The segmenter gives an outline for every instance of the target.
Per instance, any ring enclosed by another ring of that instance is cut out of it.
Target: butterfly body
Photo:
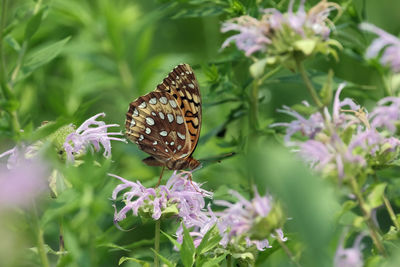
[[[143,160],[147,165],[154,166],[164,166],[171,170],[190,169],[196,168],[201,164],[191,156],[197,145],[200,133],[201,123],[201,100],[198,83],[191,68],[188,64],[181,64],[174,68],[158,87],[152,92],[140,97],[131,103],[126,118],[126,135],[128,139],[137,144],[140,149],[152,156]]]

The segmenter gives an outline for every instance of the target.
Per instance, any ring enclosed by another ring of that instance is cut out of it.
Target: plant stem
[[[374,223],[372,220],[369,210],[367,209],[365,201],[359,188],[358,184],[356,180],[352,175],[350,178],[350,182],[353,193],[355,194],[359,205],[363,213],[364,217],[365,220],[370,231],[370,234],[374,244],[380,254],[386,257],[388,255],[387,254],[383,245],[380,239],[380,237],[379,232]]]
[[[0,28],[0,73],[0,81],[3,82],[6,76],[5,61],[4,57],[3,44],[3,31],[5,27],[6,22],[7,6],[7,0],[3,0],[2,3],[1,7],[2,11],[1,13]],[[5,90],[2,85],[3,90]]]
[[[247,155],[250,149],[253,145],[257,143],[257,139],[259,128],[259,103],[258,105],[259,97],[259,89],[262,84],[265,80],[269,78],[279,71],[283,67],[278,66],[257,79],[254,79],[252,82],[245,90],[250,90],[249,97],[249,112],[248,116],[249,130],[246,143],[247,149]],[[254,197],[254,193],[252,189],[255,183],[254,180],[254,176],[252,173],[248,173],[248,179],[249,191],[250,197]]]
[[[387,210],[390,216],[390,217],[394,224],[398,231],[399,229],[400,231],[400,225],[398,221],[397,222],[397,218],[389,201],[385,195],[384,193],[383,195],[383,200]]]
[[[1,10],[0,31],[0,87],[2,91],[4,98],[8,101],[12,101],[15,97],[7,81],[7,73],[6,69],[4,52],[3,47],[3,31],[5,27],[6,23],[7,5],[7,0],[3,0],[1,5],[2,11]],[[20,126],[17,114],[15,110],[5,110],[10,115],[11,119],[11,126],[16,137],[18,137],[20,133]]]
[[[43,267],[50,267],[46,253],[44,240],[43,237],[43,230],[41,229],[38,214],[37,209],[35,203],[31,202],[33,203],[33,208],[34,218],[37,234],[37,245],[38,253],[40,257],[41,262]]]
[[[252,85],[250,93],[250,103],[249,126],[250,126],[251,134],[255,134],[258,130],[259,126],[258,121],[258,100],[259,88],[259,84],[256,79],[252,84]]]
[[[63,229],[63,218],[61,218],[60,220],[59,239],[59,252],[64,252],[65,248],[64,242]],[[62,253],[60,257],[64,256],[63,255]]]
[[[228,267],[232,267],[232,257],[229,253],[226,258],[227,262],[226,266]]]
[[[280,245],[291,261],[298,267],[302,266],[297,262],[297,261],[294,256],[291,252],[289,248],[285,245],[283,241],[278,237],[279,238],[276,238],[277,241]]]
[[[319,98],[317,93],[310,80],[307,74],[303,64],[301,60],[300,59],[296,59],[296,66],[298,71],[301,75],[303,80],[304,80],[306,87],[308,90],[314,102],[317,106],[319,109],[323,108],[323,105]]]
[[[158,256],[160,245],[160,227],[161,221],[159,220],[157,220],[155,224],[155,241],[154,248],[156,252],[154,258],[154,265],[155,267],[159,267],[159,261]]]
[[[15,82],[18,77],[19,72],[22,66],[23,60],[28,47],[29,39],[25,38],[22,44],[22,45],[17,61],[16,66],[13,72],[12,71],[10,82],[11,86],[13,86]],[[41,3],[42,5],[42,0],[38,0],[35,6],[33,11],[33,15],[36,15],[40,9]]]
[[[260,78],[258,80],[259,85],[261,85],[264,81],[272,76],[282,69],[282,65],[280,65],[278,66],[266,73]]]
[[[259,97],[258,99],[259,93],[259,88],[264,81],[272,76],[279,71],[282,67],[283,66],[279,66],[266,73],[261,77],[257,79],[254,80],[251,84],[249,102],[250,110],[249,119],[249,123],[250,129],[252,133],[256,133],[258,131],[259,125],[259,112],[258,107],[259,107],[258,103]]]

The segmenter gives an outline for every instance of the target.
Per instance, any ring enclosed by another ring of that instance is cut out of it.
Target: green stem
[[[154,258],[154,265],[155,267],[159,267],[159,262],[158,255],[160,247],[160,227],[161,221],[159,220],[157,220],[155,226],[155,241],[154,248],[156,252]]]
[[[23,61],[28,47],[29,39],[25,39],[22,44],[22,45],[17,61],[16,66],[14,70],[11,75],[11,79],[10,82],[12,87],[18,77],[19,72],[22,66]],[[41,3],[42,5],[42,0],[38,0],[35,6],[33,11],[33,15],[36,15],[40,9]]]
[[[368,227],[369,228],[371,237],[375,246],[381,255],[385,256],[386,258],[387,254],[383,245],[380,239],[379,231],[376,227],[371,217],[371,215],[368,209],[367,209],[365,201],[359,188],[358,184],[356,180],[352,175],[350,178],[350,182],[353,193],[355,194],[359,205],[361,209]]]
[[[296,59],[296,66],[298,71],[301,75],[303,80],[304,80],[306,87],[308,90],[314,102],[317,106],[319,109],[323,108],[323,105],[319,98],[317,93],[310,80],[307,74],[302,61],[300,59]]]
[[[1,63],[0,70],[0,75],[1,87],[4,97],[8,98],[9,92],[6,90],[9,89],[5,86],[6,84],[5,80],[7,75],[6,72],[5,63],[5,59],[3,47],[3,32],[6,25],[7,4],[7,0],[3,0],[2,3],[1,7],[2,11],[1,10],[0,30],[0,65]]]
[[[386,208],[389,214],[392,221],[397,229],[398,230],[400,230],[400,225],[395,214],[393,209],[389,201],[385,195],[384,193],[383,198],[383,200]]]
[[[43,267],[50,267],[46,253],[45,247],[45,243],[43,237],[43,230],[41,229],[38,214],[37,209],[35,203],[33,203],[33,210],[35,223],[36,227],[37,235],[37,241],[38,253],[40,257],[41,262]]]
[[[65,248],[64,242],[63,227],[63,218],[61,218],[60,220],[59,239],[59,252],[60,252],[64,252]],[[63,253],[61,253],[61,254],[60,258],[61,257],[63,256]]]
[[[0,85],[4,98],[9,101],[13,101],[15,98],[14,94],[11,88],[7,82],[7,74],[6,69],[4,52],[3,45],[3,32],[6,25],[7,4],[7,0],[3,0],[1,5],[2,11],[1,10],[0,31]],[[10,115],[11,119],[11,126],[13,130],[16,137],[20,136],[20,126],[17,114],[15,110],[6,110],[9,115]]]
[[[264,75],[259,78],[255,79],[245,90],[250,90],[249,97],[249,114],[248,118],[249,126],[249,131],[247,139],[247,154],[252,145],[256,144],[258,135],[259,127],[259,102],[258,104],[259,98],[259,89],[265,80],[269,78],[278,72],[283,66],[279,66],[264,74]],[[252,189],[255,183],[253,174],[249,173],[248,183],[249,185],[249,193],[252,198],[254,193]]]
[[[229,253],[226,258],[227,262],[226,266],[228,267],[232,267],[232,257]]]
[[[251,132],[252,135],[256,133],[257,132],[259,128],[258,117],[258,103],[259,87],[259,83],[255,80],[252,85],[250,95],[250,105],[249,124]]]
[[[249,120],[249,128],[251,131],[251,135],[254,136],[257,132],[259,128],[259,112],[258,108],[259,106],[258,102],[259,88],[265,80],[269,78],[278,72],[282,67],[283,66],[279,66],[266,73],[261,77],[253,81],[250,86],[249,109],[250,107]]]
[[[290,250],[280,238],[279,237],[275,239],[280,245],[289,258],[297,267],[301,267],[301,266],[295,258],[291,251]]]
[[[272,76],[278,72],[282,69],[282,65],[280,65],[276,67],[270,71],[266,73],[260,78],[258,80],[260,86],[264,81]]]
[[[13,87],[18,75],[20,70],[22,66],[23,61],[28,45],[28,40],[24,40],[17,60],[16,66],[11,75],[10,83]]]

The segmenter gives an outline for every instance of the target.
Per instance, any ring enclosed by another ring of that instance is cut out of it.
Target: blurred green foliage
[[[203,120],[201,137],[194,156],[199,159],[211,158],[225,153],[236,152],[236,156],[211,164],[195,173],[196,181],[205,182],[204,188],[215,192],[215,198],[228,198],[228,189],[235,189],[250,196],[252,182],[282,199],[294,220],[287,223],[288,232],[297,233],[289,236],[288,246],[294,250],[305,251],[307,266],[330,266],[341,230],[333,225],[339,208],[338,200],[331,188],[309,173],[307,169],[275,144],[282,142],[268,126],[271,122],[286,120],[275,110],[283,105],[292,106],[309,97],[300,76],[282,68],[261,84],[259,94],[259,124],[256,129],[249,127],[248,115],[251,109],[249,89],[252,79],[248,70],[252,62],[233,46],[221,51],[221,43],[228,35],[220,33],[221,21],[244,14],[258,15],[259,7],[274,7],[286,11],[288,0],[231,0],[227,1],[191,0],[174,1],[122,0],[2,0],[2,49],[1,76],[2,88],[9,82],[11,94],[2,92],[0,106],[0,152],[10,149],[19,141],[30,143],[50,134],[60,127],[72,123],[78,125],[94,114],[106,112],[106,123],[118,123],[123,132],[126,111],[131,101],[152,90],[174,66],[183,62],[192,65],[200,84],[203,106]],[[120,226],[131,231],[121,231],[113,224],[112,191],[119,182],[106,173],[114,173],[131,180],[140,180],[145,185],[154,185],[161,169],[144,165],[140,160],[147,156],[133,144],[114,143],[112,160],[88,154],[80,166],[65,166],[56,155],[49,153],[49,159],[57,168],[52,178],[62,175],[67,182],[63,183],[58,178],[58,194],[52,198],[45,198],[37,208],[51,266],[116,266],[123,256],[152,262],[153,254],[154,223],[130,218]],[[334,72],[332,87],[336,88],[338,83],[346,81],[349,85],[344,94],[367,106],[383,96],[381,75],[374,61],[366,63],[362,56],[372,37],[358,31],[358,24],[363,21],[369,21],[394,34],[400,33],[400,2],[393,0],[372,1],[360,0],[338,1],[346,9],[333,35],[345,48],[339,52],[339,62],[330,57],[317,56],[306,63],[313,83],[321,91],[330,69]],[[32,215],[16,214],[0,214],[0,236],[6,236],[0,243],[0,266],[39,266]],[[258,254],[257,265],[286,266],[291,264],[286,255],[273,244],[274,248]],[[160,254],[172,261],[180,259],[179,252],[172,252],[172,245],[166,236],[162,234]],[[248,139],[254,131],[260,132],[264,139],[254,147]],[[161,223],[164,232],[174,232],[178,226],[174,220]],[[48,132],[35,130],[45,121],[57,122]],[[59,228],[62,228],[65,249],[60,251]],[[139,266],[139,264],[127,259],[122,266]],[[186,239],[183,245],[194,254],[193,249]],[[382,224],[388,223],[388,214],[382,214]],[[5,229],[11,229],[18,234],[11,236]],[[306,6],[311,6],[318,2],[309,0]],[[290,242],[299,237],[304,243]],[[398,212],[400,203],[393,203]],[[182,258],[182,262],[193,260]]]

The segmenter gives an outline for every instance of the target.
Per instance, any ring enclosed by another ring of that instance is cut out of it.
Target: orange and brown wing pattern
[[[126,134],[129,139],[138,145],[140,149],[153,156],[145,160],[146,164],[155,166],[162,165],[166,166],[171,169],[175,169],[192,168],[197,167],[200,163],[191,157],[199,139],[201,124],[201,102],[198,83],[190,66],[186,64],[180,64],[157,87],[154,91],[140,97],[131,103],[126,118]]]
[[[191,142],[190,145],[191,152],[193,152],[197,144],[200,134],[202,114],[201,103],[201,99],[198,82],[191,67],[187,64],[180,64],[171,71],[168,76],[164,79],[162,83],[158,85],[156,91],[166,92],[175,98],[182,112]]]
[[[126,134],[129,139],[137,144],[141,150],[151,155],[160,161],[165,162],[175,156],[187,155],[189,152],[186,145],[187,141],[187,132],[183,117],[175,99],[171,96],[157,92],[152,92],[139,98],[130,104],[130,108],[127,114],[126,125]]]

